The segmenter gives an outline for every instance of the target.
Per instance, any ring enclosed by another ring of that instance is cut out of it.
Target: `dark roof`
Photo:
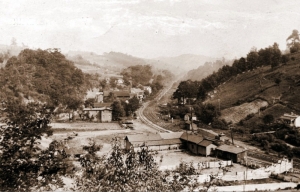
[[[100,108],[105,107],[109,107],[113,104],[111,103],[94,103],[94,108]]]
[[[83,111],[97,111],[110,110],[111,112],[112,109],[108,107],[104,107],[100,108],[84,108]]]
[[[198,145],[206,147],[212,144],[212,142],[207,140],[202,140],[204,141],[201,141]]]
[[[125,140],[129,140],[127,141],[132,142],[142,141],[142,142],[146,141],[161,140],[162,140],[161,136],[157,134],[152,134],[144,135],[141,134],[137,135],[127,135],[125,138]]]
[[[130,142],[134,145],[143,146],[141,145],[150,146],[156,146],[171,145],[180,144],[183,142],[179,139],[168,139],[164,140],[156,140],[140,141],[136,141]]]
[[[153,141],[149,141],[145,142],[145,145],[148,146],[154,146],[169,145],[176,144],[180,144],[183,142],[179,139],[165,139],[167,140]]]
[[[218,150],[227,152],[231,153],[238,154],[242,152],[247,151],[247,150],[243,148],[237,147],[230,145],[222,145],[216,148]]]
[[[130,97],[130,93],[127,91],[114,91],[113,93],[115,97]]]
[[[185,133],[183,133],[180,138],[180,139],[191,142],[196,144],[200,143],[203,139],[203,137],[199,135],[193,135]]]

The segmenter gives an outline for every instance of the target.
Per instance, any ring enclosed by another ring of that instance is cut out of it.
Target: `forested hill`
[[[233,61],[225,61],[224,59],[222,60],[217,60],[213,62],[205,62],[205,64],[200,66],[196,69],[191,70],[185,75],[183,79],[186,80],[190,79],[191,80],[195,80],[199,81],[208,76],[222,67],[226,65],[231,65]]]
[[[275,120],[285,113],[292,113],[300,114],[300,102],[299,98],[300,94],[300,42],[294,41],[287,45],[291,53],[285,55],[281,52],[277,43],[275,43],[271,46],[259,50],[253,49],[244,57],[234,60],[232,65],[225,65],[218,70],[199,81],[190,80],[181,82],[172,96],[180,101],[183,98],[196,98],[202,102],[212,104],[220,110],[222,115],[218,118],[224,119],[228,122],[237,123],[241,121],[251,123],[260,122],[265,115],[271,115]]]
[[[65,58],[66,57],[56,49],[40,50],[41,49],[35,50],[25,49],[20,52],[18,56],[13,56],[9,58],[5,66],[0,71],[0,99],[2,103],[22,102],[33,101],[47,102],[49,105],[56,106],[60,104],[65,105],[71,108],[75,105],[81,102],[86,92],[86,90],[89,86],[88,76],[84,74],[81,70],[75,67],[73,63]]]

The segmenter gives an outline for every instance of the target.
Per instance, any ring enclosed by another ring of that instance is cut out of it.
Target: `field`
[[[117,123],[99,123],[81,122],[76,122],[72,123],[51,123],[50,125],[55,132],[76,131],[89,131],[94,130],[92,131],[109,130],[117,130],[124,129]]]

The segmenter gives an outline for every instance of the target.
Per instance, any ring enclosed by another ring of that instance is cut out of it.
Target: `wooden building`
[[[194,135],[186,133],[183,133],[181,137],[181,139],[184,143],[185,147],[191,152],[194,154],[198,155],[202,155],[207,156],[212,155],[213,151],[217,146],[212,143],[212,141],[210,141],[203,137],[199,135]]]
[[[205,156],[209,156],[214,154],[214,150],[218,147],[215,145],[214,145],[212,141],[206,140],[204,140],[199,143],[198,144],[198,154],[200,154]]]
[[[84,113],[88,113],[89,118],[93,121],[98,122],[111,122],[112,120],[112,109],[108,107],[104,107],[100,108],[85,108],[83,109]]]
[[[125,142],[125,150],[129,150],[132,145],[136,151],[140,150],[141,147],[146,146],[151,150],[158,150],[156,151],[165,150],[174,150],[178,149],[182,147],[182,142],[180,138],[182,132],[179,132],[175,133],[164,133],[156,134],[140,135],[142,134],[136,135],[130,135],[126,136],[124,140]]]
[[[234,163],[238,163],[245,159],[246,159],[247,155],[247,150],[243,148],[239,147],[237,147],[230,145],[222,145],[218,147],[217,147],[215,151],[216,156],[220,158],[228,160],[232,160]]]

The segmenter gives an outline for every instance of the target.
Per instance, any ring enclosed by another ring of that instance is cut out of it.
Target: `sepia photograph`
[[[47,191],[102,192],[160,192],[169,191],[180,192],[195,191],[199,192],[248,191],[296,191],[300,189],[300,0],[243,0],[32,0],[0,0],[0,192],[42,192]]]

